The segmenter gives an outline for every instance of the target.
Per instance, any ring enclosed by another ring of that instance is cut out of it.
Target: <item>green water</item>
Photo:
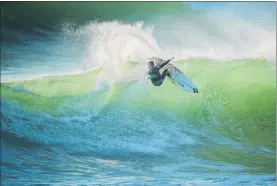
[[[174,86],[170,81],[166,81],[162,87],[153,87],[147,82],[145,83],[146,89],[149,89],[147,96],[141,97],[141,91],[134,92],[130,95],[124,95],[127,86],[123,84],[115,84],[112,89],[112,100],[119,101],[124,96],[124,103],[138,109],[143,109],[146,113],[150,105],[155,102],[172,114],[178,118],[186,120],[195,127],[205,127],[212,128],[220,134],[253,147],[256,146],[263,146],[273,150],[276,146],[275,134],[276,102],[275,73],[268,63],[262,60],[220,62],[216,62],[201,60],[187,60],[176,63],[179,68],[187,73],[199,88],[200,93],[192,95]],[[110,98],[109,91],[89,94],[90,90],[94,87],[94,80],[102,70],[96,70],[91,72],[75,75],[59,77],[47,77],[39,79],[13,82],[1,84],[1,93],[2,97],[15,101],[20,101],[26,108],[38,111],[47,112],[54,115],[59,114],[58,110],[68,102],[74,103],[79,108],[87,110],[99,105],[104,100]],[[26,90],[20,92],[14,89],[18,86]],[[67,114],[74,112],[67,105]]]

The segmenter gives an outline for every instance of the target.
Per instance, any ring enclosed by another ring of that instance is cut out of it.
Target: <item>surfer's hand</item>
[[[169,61],[173,60],[175,57],[173,57],[169,59]]]

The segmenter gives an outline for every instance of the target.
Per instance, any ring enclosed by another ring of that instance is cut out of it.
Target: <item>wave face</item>
[[[19,2],[15,3],[3,3],[1,7],[1,181],[3,185],[47,184],[54,185],[90,185],[94,184],[109,185],[276,185],[276,124],[276,44],[276,25],[235,17],[230,13],[240,11],[234,6],[226,5],[224,15],[215,8],[209,8],[209,3],[198,4],[177,2],[74,2],[70,3],[56,2]],[[132,70],[128,70],[137,62],[143,63],[153,55],[165,59],[175,55],[174,64],[188,75],[198,87],[200,94],[191,94],[183,91],[166,79],[161,87],[153,87],[144,77],[145,65],[139,65]],[[268,4],[259,4],[259,9],[251,9],[255,4],[249,3],[244,10],[257,15],[263,15],[268,20],[267,14],[261,14],[262,10],[269,13]]]

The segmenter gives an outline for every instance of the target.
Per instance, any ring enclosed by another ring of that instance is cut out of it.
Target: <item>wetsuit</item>
[[[165,69],[162,73],[162,75],[159,70],[163,67],[170,62],[171,59],[170,59],[166,61],[159,66],[160,67],[155,66],[153,61],[150,61],[149,64],[149,69],[148,74],[150,77],[151,81],[153,85],[158,86],[162,85],[163,82],[165,78],[168,74],[168,69]]]

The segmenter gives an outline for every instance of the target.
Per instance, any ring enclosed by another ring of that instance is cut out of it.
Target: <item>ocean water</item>
[[[145,2],[1,2],[1,185],[196,185],[276,185],[276,7],[276,3],[229,3]],[[158,57],[166,59],[175,56],[173,64],[186,73],[198,87],[200,94],[192,94],[179,89],[166,79],[162,86],[156,88],[144,78],[145,70],[145,63],[149,57]],[[136,62],[141,64],[129,70]]]

